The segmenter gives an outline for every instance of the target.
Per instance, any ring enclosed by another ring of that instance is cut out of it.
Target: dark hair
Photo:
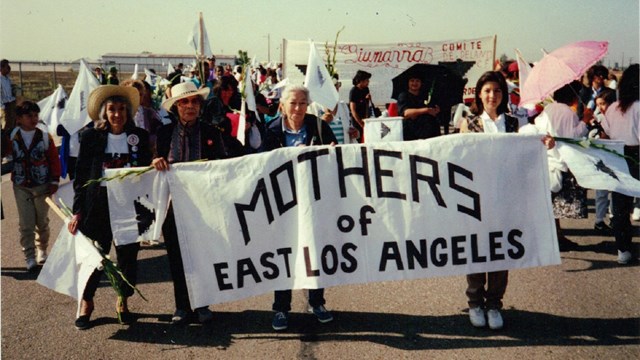
[[[502,99],[497,109],[497,114],[499,115],[508,112],[508,103],[509,99],[508,88],[504,77],[501,72],[493,71],[486,72],[478,79],[475,90],[475,98],[474,103],[471,108],[472,113],[476,115],[481,115],[484,111],[484,107],[480,98],[481,89],[487,82],[494,82],[498,84],[502,92]]]
[[[614,90],[605,87],[602,90],[596,97],[595,99],[602,99],[605,103],[609,105],[616,101],[616,95]]]
[[[6,59],[2,59],[0,62],[0,66],[7,66],[9,65],[9,61]]]
[[[358,70],[355,75],[352,81],[352,84],[355,86],[359,83],[363,81],[371,78],[372,74],[365,71],[359,70]]]
[[[32,112],[40,113],[40,109],[36,102],[29,101],[25,101],[16,107],[16,112],[17,116],[27,115],[28,114]]]
[[[607,68],[602,65],[595,65],[591,67],[590,67],[587,72],[587,79],[589,83],[589,85],[591,85],[595,76],[600,76],[604,78],[602,79],[607,79],[608,77],[609,72]]]
[[[570,106],[576,101],[578,97],[578,93],[582,87],[581,81],[575,80],[570,83],[565,85],[553,93],[553,98],[556,102],[565,104]]]
[[[623,73],[618,86],[619,97],[618,102],[618,106],[623,114],[627,111],[634,102],[639,100],[639,64],[636,63],[629,66]]]
[[[116,103],[121,103],[126,105],[127,109],[127,119],[124,125],[125,130],[131,125],[135,126],[134,119],[134,115],[132,105],[127,97],[116,95],[108,98],[103,101],[101,105],[99,119],[95,124],[95,129],[105,131],[110,131],[110,125],[108,121],[106,113],[107,111],[107,105],[109,102]]]

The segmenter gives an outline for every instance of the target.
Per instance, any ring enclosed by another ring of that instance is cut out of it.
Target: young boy
[[[36,103],[29,101],[25,101],[16,108],[18,126],[11,132],[9,139],[14,161],[14,168],[12,172],[12,179],[19,219],[20,240],[26,260],[26,267],[28,271],[34,270],[38,264],[43,264],[47,256],[46,252],[50,234],[48,212],[48,207],[45,201],[47,196],[52,195],[57,191],[61,168],[56,147],[50,135],[37,128],[40,109]]]

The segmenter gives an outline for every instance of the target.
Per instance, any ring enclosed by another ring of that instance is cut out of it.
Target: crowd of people
[[[301,85],[278,86],[283,79],[281,65],[275,69],[256,68],[252,76],[257,111],[247,113],[245,129],[239,129],[239,113],[243,100],[241,94],[242,68],[216,66],[215,56],[198,63],[191,76],[184,76],[182,63],[167,78],[168,86],[160,109],[153,108],[150,95],[153,90],[148,82],[133,79],[120,82],[114,67],[106,78],[99,67],[95,72],[102,85],[91,92],[88,101],[88,114],[93,121],[77,134],[65,134],[64,128],[57,130],[67,142],[75,135],[73,161],[67,172],[74,183],[73,216],[67,226],[71,233],[81,232],[97,242],[104,253],[109,253],[113,239],[110,222],[105,182],[86,182],[104,177],[104,169],[152,165],[157,171],[169,171],[171,164],[204,159],[213,160],[226,159],[291,146],[332,145],[364,141],[364,120],[376,115],[368,84],[373,74],[360,70],[354,76],[348,102],[340,101],[333,110],[315,104],[309,91]],[[542,145],[549,149],[552,198],[561,252],[579,246],[562,235],[560,218],[586,218],[586,190],[580,187],[554,148],[556,136],[577,138],[585,136],[623,140],[625,155],[637,160],[640,141],[640,110],[637,63],[626,69],[619,83],[611,78],[606,68],[596,64],[587,73],[589,87],[575,81],[553,92],[553,100],[539,114],[518,107],[517,67],[512,62],[479,77],[470,115],[457,124],[460,133],[512,133],[530,131],[540,134]],[[7,76],[9,63],[2,59],[2,156],[13,157],[12,181],[19,217],[20,240],[29,272],[46,261],[49,232],[46,197],[55,193],[62,173],[58,152],[51,136],[37,127],[40,108],[34,102],[24,101],[17,105]],[[409,75],[406,87],[394,105],[402,118],[404,141],[421,140],[441,136],[440,106],[425,101],[427,91],[418,72]],[[477,327],[503,328],[503,319],[500,311],[508,280],[508,271],[466,275],[470,323]],[[162,228],[174,290],[175,310],[171,322],[183,325],[193,319],[201,323],[211,321],[214,316],[209,307],[191,308],[174,215],[171,206]],[[596,230],[611,232],[615,238],[620,265],[633,261],[631,214],[634,210],[633,199],[624,194],[596,192]],[[137,260],[140,244],[116,246],[117,263],[130,284],[120,284],[125,293],[116,302],[117,319],[125,325],[134,320],[126,301],[134,292],[137,276]],[[75,325],[79,329],[90,328],[95,294],[103,272],[95,269],[84,291]],[[287,329],[292,297],[291,289],[274,293],[272,328],[276,330]],[[311,289],[308,296],[309,311],[322,323],[333,321],[333,316],[325,307],[324,289]],[[640,174],[637,161],[627,160],[630,172],[636,179]],[[611,228],[604,222],[609,208],[612,216]],[[342,85],[336,73],[332,80],[337,89]],[[243,144],[236,138],[243,130],[247,141]]]

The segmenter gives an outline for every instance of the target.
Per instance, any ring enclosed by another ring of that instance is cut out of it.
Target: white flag
[[[170,64],[172,63],[168,63],[167,70],[167,77],[171,74],[175,72],[175,71],[174,67]]]
[[[102,257],[91,241],[78,231],[74,236],[67,230],[68,218],[64,224],[38,277],[37,282],[46,287],[55,291],[72,297],[78,300],[78,314],[80,303],[87,281],[95,269],[101,266]]]
[[[123,245],[146,240],[159,240],[168,205],[169,197],[167,184],[165,180],[165,173],[152,170],[141,175],[131,175],[121,180],[114,180],[107,182],[107,189],[109,204],[110,218],[115,245]],[[105,176],[111,177],[133,168],[124,169],[106,169]]]
[[[158,75],[145,68],[144,70],[145,76],[146,74],[145,81],[153,88],[155,88],[157,84],[158,76]]]
[[[213,55],[210,47],[209,40],[204,23],[202,18],[202,14],[200,14],[199,21],[196,22],[191,32],[188,37],[187,42],[196,52],[197,55],[200,56],[208,57]]]
[[[63,125],[69,134],[74,134],[91,121],[87,111],[87,104],[90,92],[101,85],[83,60],[80,60],[80,66],[78,76],[65,107],[64,112],[58,122]]]
[[[38,105],[41,109],[40,118],[47,126],[50,132],[54,135],[56,134],[56,129],[59,123],[59,120],[64,111],[67,100],[67,93],[59,83],[57,89],[49,96],[39,102]]]
[[[516,58],[518,66],[519,71],[520,97],[525,99],[525,97],[522,91],[523,90],[523,86],[531,70],[531,67],[528,62],[527,63],[518,49],[516,49]]]
[[[633,197],[640,197],[640,182],[630,175],[628,166],[625,160],[621,157],[606,151],[590,147],[586,148],[578,145],[569,144],[558,141],[556,146],[560,155],[576,178],[578,184],[584,188],[613,191]],[[604,140],[594,140],[595,143],[604,145],[608,148],[623,154],[623,148],[624,144],[622,141]]]
[[[251,111],[256,111],[256,102],[253,88],[253,84],[251,79],[249,66],[246,66],[245,74],[244,79],[244,93],[246,97],[245,100],[247,104],[247,108]]]
[[[402,125],[403,117],[383,117],[381,118],[370,118],[365,120],[364,137],[366,143],[386,142],[395,141],[403,141],[403,127]]]
[[[329,109],[334,109],[334,108],[339,100],[339,95],[335,87],[323,61],[318,54],[315,46],[313,42],[310,42],[310,49],[305,79],[305,87],[309,90],[312,101],[316,102]]]
[[[133,74],[132,73],[131,79],[136,80],[140,79],[139,78],[138,64],[135,64]]]

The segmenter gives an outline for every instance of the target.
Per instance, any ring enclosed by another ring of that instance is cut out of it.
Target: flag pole
[[[206,85],[206,80],[204,72],[204,61],[205,57],[204,52],[204,30],[203,15],[201,11],[199,14],[199,37],[200,53],[198,59],[198,63],[199,71],[201,79],[201,87]],[[206,74],[206,75],[208,79],[208,74]]]

